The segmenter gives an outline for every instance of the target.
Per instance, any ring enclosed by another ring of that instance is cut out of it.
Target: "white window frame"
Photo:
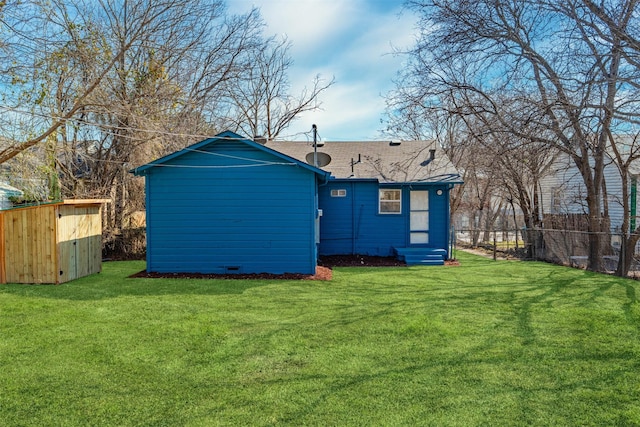
[[[331,192],[331,197],[346,197],[347,193],[346,189],[332,189]]]
[[[384,215],[397,215],[402,213],[402,189],[384,188],[379,188],[379,208],[378,213]],[[397,198],[390,199],[386,198],[387,194],[391,194],[396,192]],[[388,206],[396,206],[397,204],[397,209],[392,210],[388,210]],[[383,211],[383,205],[387,207]]]
[[[414,245],[423,244],[421,245],[429,244],[429,228],[430,216],[429,190],[411,190],[409,200],[410,234],[410,244]]]

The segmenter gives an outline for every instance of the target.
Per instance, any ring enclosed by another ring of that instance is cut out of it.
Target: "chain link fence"
[[[455,247],[460,248],[471,248],[483,250],[487,254],[497,258],[543,261],[578,268],[588,268],[589,261],[590,233],[582,231],[550,229],[522,229],[500,230],[463,229],[455,231]],[[634,278],[640,278],[640,242],[635,244],[630,254],[625,253],[625,241],[629,238],[621,233],[612,232],[608,233],[600,233],[600,248],[598,252],[600,272],[614,274],[618,268],[620,262],[625,263],[624,270],[628,269],[628,276]]]

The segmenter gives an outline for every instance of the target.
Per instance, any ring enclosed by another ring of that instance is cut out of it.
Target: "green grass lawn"
[[[332,282],[290,281],[131,279],[126,277],[145,268],[142,262],[105,262],[102,273],[58,286],[0,285],[0,426],[124,426],[309,425],[328,426],[413,425],[456,426],[492,425],[640,425],[640,307],[636,298],[639,282],[541,263],[496,261],[459,253],[460,267],[360,268],[335,268]]]

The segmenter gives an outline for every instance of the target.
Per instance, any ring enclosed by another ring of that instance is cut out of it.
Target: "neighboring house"
[[[329,142],[317,147],[307,142],[270,142],[264,145],[229,132],[225,132],[133,170],[136,175],[146,177],[147,270],[152,272],[237,273],[315,273],[318,255],[353,254],[387,256],[397,254],[409,263],[441,264],[449,255],[449,192],[453,185],[461,183],[460,176],[436,144],[423,141],[401,142]]]
[[[540,196],[543,215],[588,214],[585,185],[581,175],[572,159],[567,155],[560,155],[553,164],[549,173],[540,181]],[[606,197],[603,201],[602,206],[607,208],[609,215],[611,231],[621,231],[623,219],[622,179],[619,169],[610,156],[605,154],[604,178],[606,189]],[[635,190],[640,170],[640,164],[632,164],[630,169],[629,197],[631,220],[631,227],[635,229],[637,210],[637,194]]]
[[[24,192],[11,186],[5,183],[0,183],[0,210],[7,209],[11,208],[13,205],[9,198],[12,197],[22,197]]]

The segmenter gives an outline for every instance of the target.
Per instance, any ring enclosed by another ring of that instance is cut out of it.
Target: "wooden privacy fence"
[[[101,199],[69,200],[47,204],[0,211],[0,283],[46,283],[59,284],[101,271],[102,251],[102,228],[101,205],[109,201]]]

